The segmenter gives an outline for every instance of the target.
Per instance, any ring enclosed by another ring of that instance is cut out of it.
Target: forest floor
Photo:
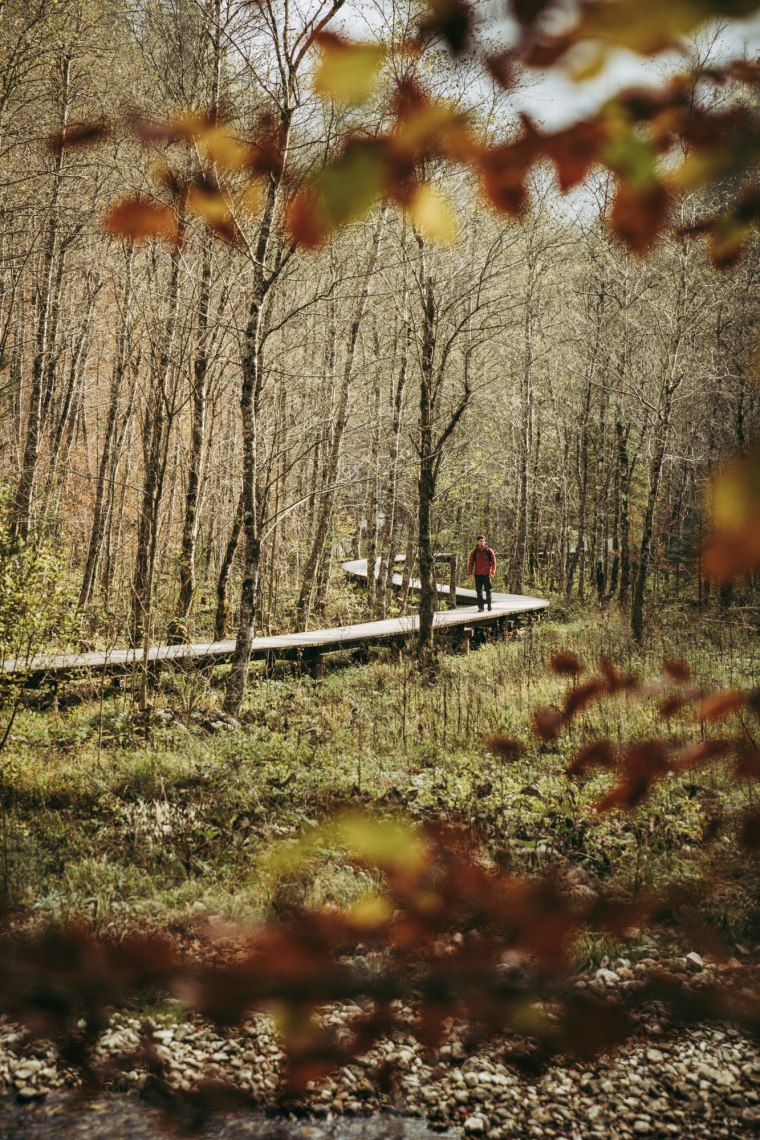
[[[368,666],[339,665],[318,683],[284,667],[274,678],[255,675],[239,722],[221,713],[223,671],[164,671],[145,715],[136,716],[131,688],[74,682],[53,697],[41,693],[17,715],[2,760],[4,826],[0,832],[0,871],[21,927],[79,918],[106,935],[138,927],[170,930],[188,946],[221,920],[246,923],[287,915],[300,906],[329,908],[349,906],[374,884],[323,831],[318,850],[301,859],[277,859],[345,807],[456,826],[468,833],[493,867],[531,874],[556,869],[590,892],[602,886],[628,898],[673,880],[713,884],[699,899],[700,917],[720,934],[730,953],[729,965],[685,957],[695,949],[662,932],[626,941],[584,934],[575,944],[576,984],[613,999],[656,963],[699,987],[726,969],[753,995],[760,936],[757,896],[760,877],[736,842],[731,818],[752,802],[752,791],[718,766],[661,782],[646,805],[632,812],[595,813],[592,806],[610,783],[607,773],[571,780],[565,774],[569,758],[585,738],[602,735],[616,743],[675,733],[688,742],[702,731],[682,717],[663,722],[657,710],[661,689],[643,701],[626,694],[584,712],[561,739],[546,745],[530,733],[535,707],[559,702],[569,683],[549,670],[550,656],[560,648],[576,652],[592,670],[602,655],[650,680],[661,679],[664,659],[688,659],[695,684],[707,691],[757,683],[760,646],[742,611],[726,614],[663,608],[643,650],[633,644],[616,611],[590,611],[543,625],[512,641],[490,643],[466,657],[445,657],[436,684],[421,684],[411,661],[381,654]],[[371,1137],[362,1121],[387,1112],[482,1136],[745,1136],[760,1131],[760,1057],[754,1044],[732,1027],[676,1025],[659,1009],[646,1010],[630,1042],[602,1060],[556,1064],[539,1077],[519,1076],[500,1060],[499,1044],[466,1056],[457,1026],[439,1054],[424,1053],[411,1037],[385,1042],[403,1076],[394,1094],[380,1093],[371,1082],[372,1056],[346,1067],[309,1094],[310,1125],[291,1123],[287,1136]],[[8,1094],[3,1136],[96,1135],[94,1119],[124,1113],[133,1136],[152,1136],[151,1117],[141,1117],[133,1091],[59,1117],[61,1092],[73,1079],[44,1044],[24,1043],[12,1026],[0,1024],[0,1082]],[[162,1004],[116,1017],[102,1046],[116,1049],[147,1016],[182,1083],[207,1066],[272,1100],[280,1052],[268,1019],[257,1017],[238,1035],[219,1036],[208,1026]],[[265,1117],[221,1125],[208,1136],[281,1135]],[[483,739],[498,732],[524,741],[524,755],[507,763],[488,751]],[[144,1073],[128,1074],[122,1089],[146,1091]],[[358,1130],[331,1131],[334,1115],[354,1121]]]

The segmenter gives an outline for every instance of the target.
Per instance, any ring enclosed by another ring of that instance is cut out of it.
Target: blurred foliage
[[[12,518],[12,499],[7,489],[0,489],[0,664],[16,658],[26,658],[44,649],[50,640],[64,641],[74,627],[74,609],[71,588],[67,585],[66,568],[54,542],[34,535],[24,539],[14,530]]]

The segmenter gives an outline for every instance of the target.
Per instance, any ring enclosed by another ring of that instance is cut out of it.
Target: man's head
[[[482,548],[486,547],[486,539],[484,535],[478,535],[476,541],[478,546]]]

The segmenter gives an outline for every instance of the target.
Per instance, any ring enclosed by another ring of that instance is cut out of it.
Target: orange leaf
[[[612,768],[615,762],[615,755],[611,743],[605,740],[590,742],[581,747],[574,757],[568,769],[568,774],[584,774],[591,767]]]
[[[623,760],[623,779],[594,806],[598,812],[605,812],[618,807],[628,809],[635,807],[646,798],[651,784],[661,778],[671,770],[667,747],[661,740],[649,740],[627,747]]]
[[[601,658],[599,663],[599,667],[605,683],[608,692],[612,694],[619,692],[634,690],[638,685],[638,677],[633,673],[621,673],[612,662],[605,658]]]
[[[563,675],[576,676],[583,672],[583,666],[577,655],[569,651],[558,651],[552,655],[550,663],[551,670],[558,675]]]
[[[504,736],[498,735],[487,738],[485,742],[488,749],[496,755],[504,759],[516,759],[523,753],[524,749],[523,745],[516,739]]]
[[[684,770],[694,768],[707,761],[726,755],[733,746],[729,740],[716,739],[701,742],[685,752],[678,758],[678,768]]]
[[[746,693],[738,690],[728,690],[707,696],[701,701],[696,710],[695,717],[696,721],[716,721],[725,719],[737,711],[746,703]]]
[[[45,144],[48,150],[55,154],[59,154],[64,148],[77,148],[91,146],[105,139],[111,133],[111,127],[107,120],[102,119],[97,121],[73,123],[52,132],[45,138]]]
[[[760,749],[752,747],[742,749],[734,769],[734,773],[738,779],[749,780],[754,780],[760,778]]]
[[[664,719],[668,719],[678,714],[684,708],[687,703],[685,699],[680,696],[671,696],[663,699],[658,707],[658,713]]]
[[[148,143],[160,142],[170,143],[188,139],[186,125],[175,120],[169,121],[158,121],[149,119],[139,114],[131,114],[127,120],[133,133],[141,142]]]
[[[170,207],[141,196],[136,196],[124,199],[112,206],[103,219],[103,227],[109,234],[122,237],[133,242],[160,239],[167,240],[176,244],[181,240],[176,214]]]
[[[537,146],[532,139],[525,139],[513,144],[506,144],[484,150],[479,161],[483,182],[484,195],[498,211],[517,218],[525,211],[528,201],[526,181],[528,170],[539,153]]]
[[[465,0],[426,0],[430,13],[420,24],[421,32],[441,36],[456,56],[462,54],[469,45],[474,16],[471,5]]]
[[[749,850],[755,852],[760,851],[760,809],[756,808],[744,814],[742,821],[740,832],[740,839],[743,845]]]
[[[676,682],[685,684],[689,682],[691,678],[691,672],[689,666],[685,661],[678,659],[669,659],[664,662],[663,667],[663,671]]]
[[[535,735],[546,742],[550,742],[556,739],[563,721],[563,717],[557,710],[547,707],[538,709],[534,712],[533,719],[533,730]]]
[[[662,183],[656,182],[643,189],[638,189],[625,182],[620,181],[609,219],[610,227],[617,237],[622,241],[635,253],[642,254],[648,252],[662,231],[667,221],[670,204],[670,194]]]
[[[512,14],[519,24],[525,27],[529,27],[533,25],[537,19],[553,2],[553,0],[509,0],[509,8]]]
[[[567,693],[563,709],[564,717],[568,720],[582,710],[596,697],[608,691],[603,681],[599,678],[593,678]]]
[[[563,193],[580,183],[599,160],[602,150],[608,141],[609,129],[601,117],[576,123],[547,137],[546,142],[546,152],[555,163],[559,185]]]
[[[489,73],[500,86],[505,89],[511,88],[514,84],[513,54],[508,50],[486,56],[485,61],[486,67]]]

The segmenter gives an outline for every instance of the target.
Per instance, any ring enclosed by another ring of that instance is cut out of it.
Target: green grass
[[[625,695],[590,708],[554,746],[542,745],[529,730],[534,707],[560,701],[568,683],[549,672],[550,655],[559,647],[574,650],[592,669],[601,655],[654,680],[667,657],[688,658],[697,683],[708,689],[749,684],[757,674],[757,637],[733,624],[665,609],[643,650],[634,645],[616,612],[589,612],[561,626],[549,621],[516,641],[492,643],[466,657],[444,657],[437,682],[422,685],[410,660],[379,659],[369,666],[335,669],[319,682],[285,673],[272,681],[255,672],[239,728],[223,726],[221,676],[163,674],[147,725],[134,716],[129,690],[103,695],[94,690],[77,702],[61,691],[58,708],[21,710],[1,761],[5,816],[0,838],[0,870],[16,909],[29,915],[83,916],[105,927],[145,923],[183,928],[213,914],[248,921],[298,905],[344,906],[363,894],[369,882],[328,846],[308,866],[275,873],[268,855],[274,845],[287,844],[345,805],[452,823],[469,830],[495,865],[528,873],[572,866],[628,896],[671,878],[696,879],[710,865],[721,865],[723,884],[706,905],[709,919],[737,936],[754,927],[753,883],[728,831],[703,851],[702,836],[718,801],[730,814],[748,802],[751,792],[715,769],[665,781],[639,811],[599,816],[592,807],[612,778],[604,774],[573,781],[564,775],[568,760],[581,741],[600,734],[618,743],[667,733],[694,740],[697,729],[681,717],[663,726],[654,702]],[[483,738],[498,732],[517,736],[527,748],[518,762],[502,762],[486,749]]]

